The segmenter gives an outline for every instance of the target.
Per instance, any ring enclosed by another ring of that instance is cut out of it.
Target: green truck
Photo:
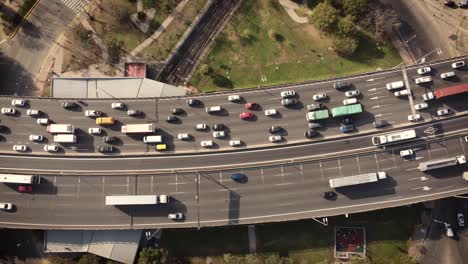
[[[306,114],[306,119],[311,122],[312,121],[320,120],[329,118],[329,113],[327,109],[323,110],[313,111]]]
[[[348,115],[357,114],[362,112],[362,108],[361,104],[350,104],[352,105],[341,106],[333,108],[332,108],[331,112],[333,117],[339,117]]]

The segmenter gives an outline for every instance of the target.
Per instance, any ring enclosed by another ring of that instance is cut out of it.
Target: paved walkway
[[[303,17],[299,16],[295,10],[302,8],[300,7],[302,6],[290,0],[280,0],[279,2],[283,7],[292,20],[298,23],[303,24],[308,23],[309,21],[308,17]]]
[[[86,16],[79,16],[79,20],[81,24],[82,24],[84,28],[93,32],[92,37],[93,41],[98,45],[102,53],[102,58],[106,63],[108,60],[109,56],[107,47],[97,34],[93,27],[90,25],[88,20]]]
[[[174,14],[175,14],[182,11],[182,10],[185,6],[190,0],[182,0],[178,5],[173,12],[169,15],[155,32],[148,38],[139,45],[133,50],[130,53],[130,57],[134,57],[142,51],[147,47],[162,34],[162,33],[170,24],[174,19],[175,18]]]

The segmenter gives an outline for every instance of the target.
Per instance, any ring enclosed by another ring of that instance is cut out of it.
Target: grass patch
[[[362,226],[366,228],[367,256],[371,263],[380,263],[384,264],[393,263],[408,263],[408,241],[418,221],[418,216],[422,209],[422,205],[414,205],[349,215],[349,219],[341,216],[329,218],[330,225],[326,228],[312,220],[306,220],[256,225],[257,239],[257,249],[259,258],[263,260],[272,256],[287,257],[297,263],[333,263],[334,228],[338,226],[348,227],[353,226]],[[248,254],[248,233],[246,225],[236,227],[212,228],[197,230],[165,230],[163,235],[162,246],[168,248],[172,256],[183,259],[189,259],[191,263],[206,263],[206,257],[211,257],[214,263],[222,263],[222,255],[229,253],[243,257]]]
[[[175,15],[175,19],[171,23],[159,37],[149,46],[144,50],[142,55],[149,60],[157,60],[162,61],[166,59],[173,48],[183,34],[193,21],[208,0],[192,0],[187,4],[181,12]]]
[[[21,5],[16,8],[12,8],[12,5],[7,6],[6,4],[0,4],[0,15],[2,23],[2,29],[6,35],[9,35],[16,31],[25,17],[35,4],[39,0],[24,0]]]
[[[264,0],[244,1],[239,10],[216,40],[214,47],[202,63],[208,64],[213,70],[213,75],[203,75],[198,69],[190,83],[201,91],[206,92],[223,89],[253,87],[301,81],[353,74],[368,71],[372,71],[378,68],[388,68],[399,64],[401,60],[395,49],[388,43],[378,44],[370,34],[362,33],[360,46],[352,58],[339,57],[330,47],[332,46],[330,39],[320,33],[310,24],[298,24],[291,20],[281,6],[276,1]],[[262,77],[266,77],[266,82],[261,82]]]
[[[151,8],[155,8],[156,12],[153,20],[159,23],[160,24],[164,21],[169,13],[171,13],[182,0],[162,0],[164,1],[158,0],[143,0],[143,9],[145,10]]]

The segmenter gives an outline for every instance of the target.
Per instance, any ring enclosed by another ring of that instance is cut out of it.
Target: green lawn
[[[325,227],[312,220],[306,220],[256,225],[258,255],[262,260],[272,255],[277,255],[293,259],[294,263],[331,263],[333,259],[334,230],[335,226],[362,226],[366,228],[367,254],[370,263],[381,264],[399,264],[409,263],[407,254],[408,246],[408,241],[418,221],[418,216],[421,210],[421,206],[415,205],[410,207],[401,207],[350,215],[348,219],[343,216],[329,218],[329,226]],[[248,253],[248,235],[246,225],[236,227],[209,228],[198,230],[165,230],[163,235],[162,246],[168,248],[172,256],[188,259],[193,263],[204,263],[206,257],[211,257],[215,263],[222,263],[223,254],[230,253],[241,257]]]
[[[266,0],[244,1],[237,13],[228,24],[222,34],[218,37],[212,50],[202,62],[211,66],[214,72],[208,76],[202,75],[198,70],[190,82],[201,91],[205,92],[224,89],[251,87],[326,78],[333,76],[339,76],[368,71],[372,71],[378,68],[388,68],[399,64],[401,60],[398,54],[390,44],[379,44],[370,36],[364,33],[359,47],[354,57],[346,59],[339,56],[331,49],[331,41],[325,36],[321,34],[310,24],[299,24],[292,21],[277,1]],[[260,82],[263,76],[267,82]]]

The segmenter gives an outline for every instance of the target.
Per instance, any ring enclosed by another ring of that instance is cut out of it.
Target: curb
[[[41,0],[37,0],[36,2],[30,9],[23,17],[21,21],[16,28],[12,34],[8,36],[4,33],[3,27],[0,27],[0,31],[4,38],[9,40],[14,38],[24,22],[30,14],[34,9],[36,6]]]

